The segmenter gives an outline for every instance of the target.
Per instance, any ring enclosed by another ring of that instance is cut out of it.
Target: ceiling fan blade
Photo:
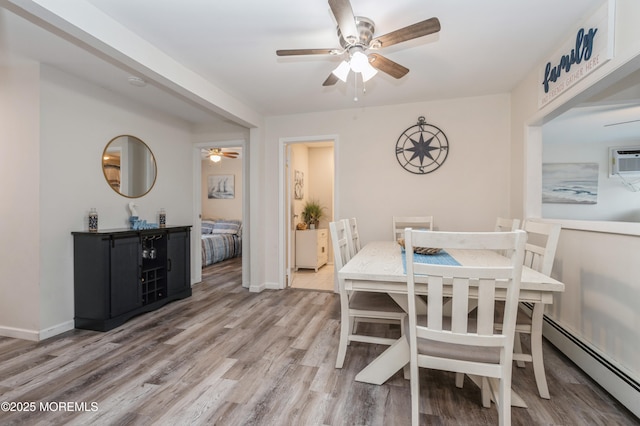
[[[372,45],[379,41],[381,47],[385,47],[438,32],[441,28],[438,18],[434,17],[397,30],[387,34],[378,37],[372,41]]]
[[[603,125],[605,126],[603,127],[617,126],[615,125],[627,124],[635,122],[639,122],[640,120],[640,119],[635,119],[637,120],[632,120],[620,122],[612,123]]]
[[[349,0],[328,0],[329,5],[334,16],[341,34],[348,43],[352,43],[358,40],[358,32],[353,11]]]
[[[375,68],[388,74],[397,79],[401,78],[409,72],[409,69],[379,54],[375,53],[369,53],[369,58],[371,65]]]
[[[336,52],[336,49],[285,49],[283,50],[277,50],[276,52],[277,56],[289,56],[306,55],[329,54]]]
[[[331,73],[323,83],[323,86],[331,86],[336,84],[339,79],[338,78],[335,74]]]

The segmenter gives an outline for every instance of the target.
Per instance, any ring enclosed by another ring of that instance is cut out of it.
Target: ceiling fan
[[[202,149],[202,156],[205,158],[209,158],[212,162],[217,162],[221,161],[222,157],[230,158],[234,159],[238,157],[239,153],[234,151],[226,151],[220,148],[213,148],[209,149]]]
[[[632,123],[640,121],[640,119],[633,119],[635,120],[631,120],[619,122],[606,124],[605,123],[604,127],[616,126],[619,125]]]
[[[338,25],[337,32],[341,48],[323,49],[299,49],[277,50],[276,55],[281,56],[313,55],[324,54],[339,55],[348,54],[348,60],[343,61],[329,76],[324,82],[323,86],[332,86],[339,80],[346,81],[350,70],[362,75],[363,81],[367,81],[376,74],[378,70],[384,72],[397,79],[401,78],[408,73],[409,69],[373,51],[396,44],[438,32],[441,28],[438,18],[431,18],[408,26],[378,37],[374,37],[375,25],[373,21],[367,18],[354,15],[349,0],[327,0]]]

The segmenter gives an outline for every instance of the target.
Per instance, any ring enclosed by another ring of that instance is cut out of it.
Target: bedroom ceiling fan
[[[338,80],[345,82],[350,71],[360,73],[364,82],[369,81],[379,70],[397,79],[401,78],[408,73],[409,69],[373,51],[406,41],[439,32],[441,28],[438,18],[431,18],[375,38],[375,25],[373,21],[365,17],[355,16],[349,0],[327,0],[338,25],[337,32],[341,48],[317,49],[299,49],[277,50],[276,55],[281,56],[314,55],[324,54],[339,55],[345,55],[346,59],[334,70],[324,82],[322,86],[330,86],[336,84]]]
[[[234,151],[226,151],[220,148],[213,148],[209,149],[203,149],[202,154],[204,158],[209,158],[213,162],[217,162],[221,161],[222,157],[230,158],[234,159],[238,157],[239,153]]]

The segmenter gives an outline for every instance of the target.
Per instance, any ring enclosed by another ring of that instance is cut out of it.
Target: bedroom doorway
[[[194,145],[194,209],[195,215],[193,233],[199,238],[193,238],[193,254],[195,269],[193,282],[201,282],[204,274],[215,273],[215,267],[223,268],[240,259],[242,267],[242,287],[249,287],[248,256],[241,255],[248,252],[248,232],[244,232],[247,216],[249,193],[247,174],[248,162],[248,150],[245,140],[231,140],[233,141],[202,143]]]
[[[334,219],[335,203],[335,137],[318,139],[283,141],[284,166],[283,171],[283,202],[285,257],[285,262],[283,275],[285,287],[300,288],[315,290],[334,291],[335,285],[332,253],[328,225]],[[298,230],[298,225],[303,222],[302,211],[308,201],[317,201],[323,209],[323,215],[316,230]],[[300,259],[310,257],[309,261]]]

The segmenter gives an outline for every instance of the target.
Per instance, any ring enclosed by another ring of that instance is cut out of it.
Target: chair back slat
[[[478,295],[477,318],[478,328],[477,330],[478,334],[487,335],[493,334],[493,329],[495,306],[495,281],[487,281],[488,282],[483,282],[478,288]]]
[[[451,330],[456,333],[467,333],[469,307],[468,306],[470,280],[459,277],[453,277],[453,284]]]
[[[330,232],[334,256],[334,270],[339,271],[351,258],[348,243],[347,233],[345,225],[343,221],[329,222]]]
[[[443,322],[442,324],[444,306],[443,299],[443,277],[435,277],[428,282],[428,292],[429,296],[427,299],[427,309],[428,313],[427,322],[428,327],[434,329],[439,330],[443,330]]]
[[[355,254],[359,252],[361,248],[361,244],[360,239],[356,218],[352,218],[348,219],[343,219],[345,224],[347,239],[351,257],[355,256]]]

